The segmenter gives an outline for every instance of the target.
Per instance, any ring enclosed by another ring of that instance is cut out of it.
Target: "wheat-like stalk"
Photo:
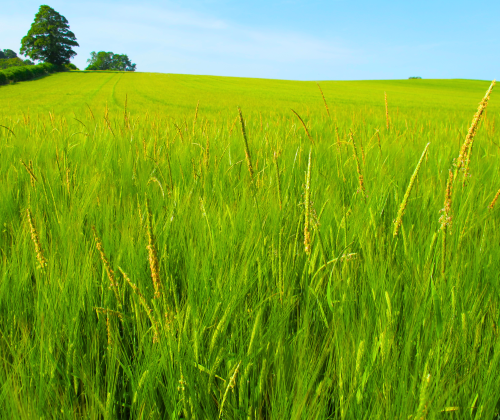
[[[488,206],[491,211],[494,208],[495,204],[500,196],[500,189],[499,189],[496,194],[489,206]]]
[[[97,233],[95,226],[92,226],[92,229],[96,243],[96,247],[99,252],[101,259],[103,263],[110,283],[110,287],[111,287],[114,293],[118,303],[121,305],[121,300],[119,296],[119,287],[115,277],[114,272],[109,261],[106,256],[104,250],[102,243]]]
[[[360,144],[361,156],[362,156],[363,166],[365,166],[366,162],[365,158],[365,154],[362,140],[362,136],[360,136],[359,140]]]
[[[403,216],[408,203],[409,197],[411,193],[414,184],[418,175],[421,165],[429,147],[430,141],[426,146],[423,152],[411,178],[405,194],[402,202],[399,209],[396,219],[394,223],[394,228],[393,237],[397,236],[401,225]]]
[[[308,256],[311,251],[311,241],[310,224],[311,212],[310,193],[311,171],[311,150],[310,150],[308,162],[308,165],[306,177],[306,181],[304,195],[305,214],[304,237],[304,241],[305,251]]]
[[[384,92],[385,102],[386,120],[386,129],[389,130],[390,128],[390,119],[388,105],[387,94],[388,93]]]
[[[335,124],[335,132],[336,136],[337,146],[339,153],[341,150],[341,143],[338,128],[337,124]]]
[[[278,157],[276,152],[274,152],[274,160],[276,172],[277,182],[278,199],[279,201],[280,210],[282,209],[282,205],[281,188],[280,175],[278,161]]]
[[[380,133],[378,129],[377,130],[376,132],[378,144],[379,150],[381,153],[381,144]]]
[[[66,173],[66,186],[68,194],[69,195],[70,195],[71,181],[70,172],[71,174],[70,168],[67,168]]]
[[[32,186],[36,185],[35,184],[35,181],[38,181],[34,174],[33,170],[33,166],[31,161],[29,161],[30,165],[31,166],[26,165],[26,163],[21,159],[20,161],[30,175],[30,181]]]
[[[470,150],[482,116],[487,106],[491,92],[497,81],[493,80],[490,86],[485,95],[479,104],[478,109],[473,118],[472,122],[460,151],[459,155],[455,163],[456,171],[460,170],[470,159]]]
[[[420,390],[419,400],[419,404],[416,415],[413,417],[420,419],[425,419],[428,411],[429,411],[428,405],[429,403],[429,388],[431,379],[431,375],[428,370],[428,361],[424,367],[424,372],[421,383]]]
[[[111,325],[109,317],[109,315],[106,311],[106,318],[107,336],[107,340],[108,348],[110,348],[112,346],[113,342],[112,336]]]
[[[34,189],[35,185],[35,179],[30,173],[30,179],[31,185]],[[31,159],[29,162],[29,168],[31,169],[31,173],[34,173],[33,163]]]
[[[148,242],[147,248],[148,252],[148,259],[151,272],[151,275],[154,287],[155,293],[154,297],[159,299],[160,295],[161,285],[159,264],[154,235],[152,231],[152,216],[150,210],[148,199],[146,197],[146,231]]]
[[[297,112],[292,109],[291,110],[297,117],[301,123],[308,137],[312,144],[314,144],[314,141],[306,126],[306,125],[303,120]]]
[[[184,141],[181,128],[176,124],[174,122],[174,126],[177,130],[179,135],[180,135],[181,141]]]
[[[319,84],[317,84],[317,85],[319,89],[324,102],[325,107],[328,115],[330,118],[330,114],[329,109],[327,104],[326,99],[321,88]]]
[[[194,118],[193,123],[192,135],[194,136],[195,130],[195,128],[197,120],[199,105],[200,102],[199,99],[196,107],[195,114]]]
[[[124,128],[130,128],[129,122],[128,121],[127,108],[128,96],[127,93],[125,97],[124,110]]]
[[[361,171],[361,167],[357,151],[357,149],[356,145],[352,131],[351,132],[350,130],[349,135],[353,149],[353,155],[356,162],[357,174],[358,172],[359,190],[357,191],[361,192],[366,202],[366,192],[364,184],[364,179]]]
[[[441,271],[443,275],[446,270],[446,258],[447,236],[448,231],[451,227],[452,221],[451,207],[452,201],[452,188],[454,175],[452,170],[449,170],[449,176],[446,189],[445,194],[444,208],[442,210],[443,214],[440,219],[442,234],[443,232],[442,247],[442,252]]]
[[[246,161],[252,183],[254,180],[254,173],[252,165],[250,152],[248,144],[248,141],[246,133],[245,124],[242,113],[240,107],[238,107],[238,111],[244,142]]]
[[[121,267],[118,267],[123,277],[132,289],[135,294],[138,298],[141,305],[145,311],[153,327],[155,334],[153,341],[156,342],[158,341],[158,321],[154,318],[152,309],[149,306],[144,296],[140,291],[136,285],[132,282],[128,276]]]
[[[35,247],[36,256],[39,264],[39,269],[44,269],[47,265],[47,261],[44,256],[39,237],[32,214],[30,209],[28,207],[27,211],[27,217],[30,229],[31,237]]]
[[[208,133],[207,134],[206,138],[207,138],[206,142],[205,153],[205,166],[208,174],[209,165],[210,161],[210,143]]]
[[[234,388],[237,374],[238,374],[241,363],[241,360],[236,367],[233,374],[230,379],[227,386],[224,394],[219,412],[219,420],[222,416],[223,410],[228,393],[230,389]]]

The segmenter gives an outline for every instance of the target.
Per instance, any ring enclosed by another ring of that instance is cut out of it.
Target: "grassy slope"
[[[269,113],[287,112],[289,107],[319,111],[323,105],[315,82],[308,82],[167,74],[89,73],[57,73],[41,80],[2,87],[0,91],[1,106],[0,118],[15,116],[26,113],[28,106],[32,114],[53,112],[59,115],[85,112],[87,104],[101,112],[107,101],[110,111],[123,109],[126,94],[129,110],[134,113],[141,113],[147,110],[173,114],[191,114],[198,100],[205,113],[225,112],[228,108],[232,110],[238,105],[247,110]],[[388,93],[391,109],[398,107],[402,110],[427,109],[431,112],[450,111],[474,111],[477,102],[488,86],[488,82],[461,80],[400,80],[396,81],[355,81],[339,82],[329,81],[321,82],[322,89],[331,106],[383,108],[384,91]]]
[[[289,418],[491,418],[498,413],[500,389],[499,290],[500,252],[499,208],[487,210],[499,186],[500,167],[495,123],[500,105],[495,92],[475,141],[467,183],[460,173],[453,187],[453,223],[444,254],[440,226],[447,176],[477,105],[489,84],[477,81],[424,81],[321,82],[333,116],[328,118],[315,83],[171,75],[70,73],[0,88],[0,125],[10,126],[15,135],[0,127],[0,256],[0,411],[10,418],[22,417],[109,418],[246,418],[278,419]],[[393,239],[393,222],[420,154],[429,140],[431,144],[408,203],[399,236]],[[309,257],[304,250],[304,183],[311,149],[312,251]],[[154,244],[158,252],[162,292],[157,300],[148,263],[147,194]],[[246,169],[242,133],[235,123],[236,104],[243,106],[255,179],[253,184]],[[116,296],[90,230],[95,226],[116,279]],[[354,132],[368,199],[361,197],[349,130]],[[47,265],[41,270],[26,214],[30,208]],[[140,297],[125,281],[118,267],[126,271],[152,310],[144,310]],[[300,112],[316,143],[313,147],[290,107]],[[385,130],[384,90],[389,96],[391,130]],[[20,161],[33,164],[34,182]],[[128,95],[128,115],[123,114],[124,95]],[[111,111],[108,120],[103,119],[106,100]],[[195,122],[193,113],[199,99],[201,105]],[[445,254],[446,270],[440,273]]]

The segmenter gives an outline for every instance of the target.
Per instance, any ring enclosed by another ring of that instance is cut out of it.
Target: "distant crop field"
[[[496,418],[500,412],[500,283],[500,159],[498,94],[486,81],[434,80],[307,82],[161,74],[69,72],[52,75],[39,80],[0,87],[0,411],[7,418],[53,418],[344,419]]]

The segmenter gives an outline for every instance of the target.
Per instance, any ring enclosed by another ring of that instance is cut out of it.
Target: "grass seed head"
[[[459,170],[463,168],[467,163],[470,159],[470,152],[474,138],[476,133],[483,114],[487,106],[491,92],[497,81],[493,80],[490,86],[478,107],[478,109],[473,118],[472,122],[460,151],[459,155],[455,163],[456,169]]]
[[[311,213],[310,190],[311,174],[311,150],[309,154],[307,174],[306,179],[304,198],[305,212],[304,238],[304,242],[305,250],[306,254],[309,255],[311,251],[311,235],[310,231]]]
[[[245,126],[245,124],[242,113],[240,107],[238,107],[238,110],[241,127],[242,132],[244,141],[245,153],[246,161],[249,173],[250,173],[251,180],[253,183],[254,177],[254,173],[252,165],[250,152],[248,142]]]
[[[489,206],[488,206],[491,211],[494,208],[495,204],[500,196],[500,189],[499,189],[496,194]]]
[[[160,291],[161,289],[161,285],[159,263],[156,247],[154,235],[152,231],[152,216],[150,211],[150,207],[147,198],[146,201],[146,231],[148,242],[147,248],[148,252],[148,260],[155,292],[155,298],[159,298],[161,295]]]
[[[30,209],[28,207],[27,212],[27,217],[30,229],[31,237],[35,247],[36,256],[39,264],[39,268],[43,270],[47,265],[47,261],[44,256],[39,237],[32,214]]]

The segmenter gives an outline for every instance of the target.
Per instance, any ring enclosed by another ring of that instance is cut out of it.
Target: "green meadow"
[[[18,419],[496,419],[500,413],[500,204],[494,201],[500,186],[500,144],[496,122],[500,109],[495,89],[472,138],[468,129],[490,82],[463,80],[329,81],[314,82],[139,73],[65,72],[0,88],[0,417]]]

